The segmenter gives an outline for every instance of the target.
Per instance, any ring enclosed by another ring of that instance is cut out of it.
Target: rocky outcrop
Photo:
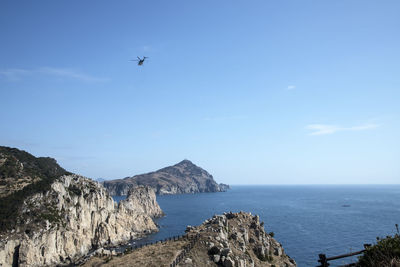
[[[86,262],[84,267],[106,266],[152,266],[167,267],[171,266],[190,267],[200,266],[249,267],[293,267],[297,266],[295,261],[286,254],[280,243],[275,240],[272,236],[265,231],[263,225],[258,216],[254,216],[249,213],[240,212],[238,213],[225,213],[221,215],[216,215],[199,226],[196,227],[188,226],[185,235],[171,240],[167,240],[134,250],[129,250],[124,254],[113,258],[107,257],[95,257]]]
[[[259,216],[254,216],[249,213],[239,212],[241,213],[230,213],[232,212],[221,215],[217,215],[206,221],[198,227],[188,227],[187,231],[189,235],[199,234],[204,237],[204,243],[200,246],[202,249],[192,251],[187,257],[198,266],[209,266],[213,263],[217,265],[226,266],[279,266],[292,267],[297,266],[294,260],[285,254],[281,244],[264,230],[264,223],[259,221]],[[204,255],[206,250],[207,256]],[[182,266],[187,266],[183,263]]]
[[[161,195],[168,194],[198,193],[203,192],[222,192],[227,190],[230,186],[222,184],[218,185],[213,178],[208,172],[192,163],[190,160],[184,160],[183,161],[175,165],[161,169],[157,171],[149,173],[121,179],[108,181],[104,181],[103,184],[111,194],[119,196],[127,194],[130,188],[135,186],[144,185],[152,187],[156,193]]]
[[[221,183],[220,182],[219,187],[221,191],[226,191],[230,189],[230,186],[226,184]]]
[[[124,207],[124,209],[133,211],[140,214],[146,214],[153,218],[163,216],[164,214],[158,204],[156,200],[156,196],[154,190],[147,186],[140,186],[136,187],[132,187],[129,191],[126,199],[122,200],[120,203],[120,207]]]
[[[154,190],[147,187],[138,187],[128,191],[128,197],[116,204],[102,185],[82,176],[70,174],[59,177],[52,183],[48,191],[37,193],[24,200],[19,212],[15,228],[1,233],[0,250],[0,266],[53,266],[57,264],[68,264],[72,263],[92,250],[103,246],[112,245],[143,236],[145,234],[157,231],[157,227],[151,217],[161,216],[162,212],[156,201]]]

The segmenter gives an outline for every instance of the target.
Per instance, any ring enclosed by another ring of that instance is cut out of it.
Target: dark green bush
[[[82,193],[81,189],[79,188],[75,185],[71,185],[68,187],[68,191],[73,194],[80,196]]]
[[[270,232],[269,235],[272,237],[274,237],[274,232]]]
[[[363,256],[360,256],[357,266],[368,267],[373,267],[378,266],[385,267],[400,266],[400,236],[398,230],[398,226],[396,223],[397,233],[393,236],[388,236],[382,239],[377,237],[377,243],[367,249]]]

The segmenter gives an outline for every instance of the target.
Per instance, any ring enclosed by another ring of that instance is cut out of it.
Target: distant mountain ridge
[[[158,195],[169,194],[198,193],[207,192],[222,192],[227,190],[230,186],[223,184],[217,184],[211,175],[205,170],[197,166],[188,160],[183,160],[177,164],[157,170],[157,171],[125,178],[121,179],[104,181],[103,184],[105,188],[109,191],[111,195],[118,195],[116,196],[126,195],[130,187],[135,187],[141,185],[151,186]]]

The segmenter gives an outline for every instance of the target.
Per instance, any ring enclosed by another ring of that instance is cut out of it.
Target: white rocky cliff
[[[72,174],[62,176],[53,182],[50,190],[44,193],[37,193],[25,200],[22,206],[22,218],[29,218],[25,221],[19,221],[16,228],[1,234],[0,239],[0,266],[53,266],[57,264],[68,264],[72,263],[92,250],[105,245],[117,244],[158,230],[152,218],[164,215],[157,203],[154,191],[150,188],[141,186],[132,189],[126,199],[116,204],[106,190],[99,184],[81,176]]]

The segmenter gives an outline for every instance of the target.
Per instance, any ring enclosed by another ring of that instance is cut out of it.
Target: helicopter
[[[134,61],[138,62],[138,64],[137,62],[138,66],[144,65],[143,64],[146,58],[149,58],[145,56],[142,57],[144,58],[137,57],[137,59],[135,60],[131,60],[129,61]]]

